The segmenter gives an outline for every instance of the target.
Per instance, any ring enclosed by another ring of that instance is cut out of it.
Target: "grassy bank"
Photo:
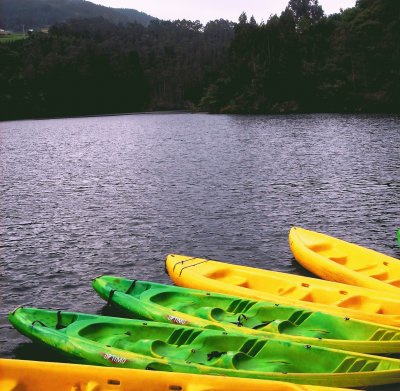
[[[2,35],[0,37],[0,43],[6,43],[23,39],[25,39],[29,36],[27,34],[19,33],[14,33],[16,34]]]

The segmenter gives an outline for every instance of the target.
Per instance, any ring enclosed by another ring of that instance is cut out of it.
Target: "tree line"
[[[229,49],[228,59],[220,77],[210,85],[201,102],[202,107],[213,112],[241,113],[306,112],[400,112],[400,2],[395,0],[358,0],[355,7],[330,16],[326,17],[318,1],[290,0],[286,9],[280,16],[274,15],[265,23],[258,25],[243,13],[235,27],[235,35]]]
[[[395,0],[358,0],[355,7],[327,17],[317,0],[290,0],[284,11],[259,24],[252,18],[243,13],[236,24],[222,19],[203,24],[189,20],[168,21],[152,20],[147,27],[136,23],[126,24],[115,24],[102,18],[74,20],[52,26],[47,34],[38,33],[26,40],[0,45],[0,60],[3,65],[0,78],[1,119],[98,114],[140,111],[181,109],[204,110],[217,113],[355,112],[399,112],[400,90],[400,2]]]

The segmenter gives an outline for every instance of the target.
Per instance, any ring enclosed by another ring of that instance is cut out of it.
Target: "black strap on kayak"
[[[66,327],[62,325],[62,321],[61,312],[60,310],[58,311],[57,312],[57,320],[56,329],[58,330]]]
[[[33,326],[37,323],[38,323],[42,326],[44,327],[48,327],[46,324],[39,320],[36,320],[32,322],[31,326]]]
[[[193,257],[182,261],[179,261],[174,264],[173,271],[174,273],[175,267],[179,264],[184,264],[184,263],[194,259],[197,259],[197,257]]]
[[[242,314],[241,313],[238,317],[238,324],[239,322],[242,326],[243,324],[243,320],[248,320],[248,317],[246,315]]]
[[[252,328],[256,330],[266,326],[270,324],[273,321],[266,321],[268,322],[264,322],[260,324],[254,326],[254,327]]]
[[[108,295],[107,305],[110,306],[111,304],[112,299],[115,292],[115,290],[111,290],[109,296]]]
[[[183,270],[187,268],[197,266],[201,264],[210,261],[208,260],[204,260],[195,264],[189,265],[182,268],[181,268],[180,272],[179,277],[181,276]]]
[[[136,283],[136,279],[135,281],[134,279],[130,286],[126,291],[125,293],[128,294],[130,294],[134,288]]]
[[[246,315],[242,314],[241,313],[238,317],[238,318],[237,322],[230,322],[233,324],[237,325],[239,327],[243,326],[243,324],[242,319],[246,320],[249,318]]]
[[[213,359],[214,358],[218,358],[222,356],[223,354],[227,354],[227,352],[211,351],[213,352],[208,353],[207,356],[207,361],[209,361]]]

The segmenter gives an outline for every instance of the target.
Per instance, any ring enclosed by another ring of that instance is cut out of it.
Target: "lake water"
[[[167,253],[178,253],[300,274],[307,274],[292,258],[287,241],[288,230],[295,225],[322,232],[372,248],[398,258],[400,251],[396,244],[396,231],[400,226],[400,116],[332,115],[248,116],[168,113],[8,122],[0,123],[0,282],[1,286],[0,327],[0,356],[33,359],[61,359],[56,354],[36,346],[10,328],[6,319],[7,312],[22,304],[48,308],[104,313],[104,304],[91,289],[91,278],[104,273],[169,283],[169,278],[164,272],[164,261]]]

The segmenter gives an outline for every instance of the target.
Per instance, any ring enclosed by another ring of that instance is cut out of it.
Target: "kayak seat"
[[[277,293],[280,296],[287,296],[293,299],[304,301],[315,302],[314,297],[312,293],[313,292],[309,290],[309,288],[304,285],[300,286],[293,286]]]
[[[304,244],[312,251],[318,253],[329,250],[333,247],[332,246],[331,244],[327,242],[315,241],[308,241]]]
[[[215,321],[220,321],[225,319],[228,315],[228,313],[222,309],[217,307],[201,307],[197,309],[194,310],[192,314],[203,319]]]
[[[173,372],[173,368],[169,365],[164,363],[156,362],[152,362],[148,364],[145,369],[148,370],[158,371],[169,372]],[[98,390],[97,388],[93,391],[97,391]],[[87,391],[92,391],[90,390],[84,390]],[[72,390],[70,391],[74,391],[76,390]],[[119,388],[118,386],[117,390]]]
[[[184,295],[180,293],[176,292],[170,292],[166,291],[168,292],[164,292],[152,294],[149,301],[156,304],[166,307],[175,308],[173,309],[179,310],[179,308],[183,308],[185,306],[191,306],[196,305],[196,300],[189,295]]]
[[[177,306],[178,310],[186,314],[192,315],[203,319],[215,321],[221,320],[225,317],[227,313],[221,308],[205,306],[201,306],[201,303],[193,306]]]
[[[165,342],[158,340],[147,339],[133,340],[130,338],[125,336],[125,337],[120,336],[120,338],[115,340],[111,346],[115,347],[115,348],[124,350],[148,356],[159,357],[164,356],[158,352],[157,349],[161,344],[165,344]]]
[[[179,358],[186,359],[187,355],[188,348],[184,349],[169,344],[161,340],[143,339],[138,340],[134,341],[122,336],[119,340],[115,340],[112,346],[116,348],[147,356],[159,358],[168,356],[172,358],[175,357]]]
[[[381,264],[377,264],[375,263],[359,268],[355,268],[354,271],[362,273],[367,275],[371,277],[382,281],[388,278],[388,273],[387,268],[383,267]]]
[[[190,353],[190,349],[186,346],[177,346],[171,345],[163,341],[159,340],[154,340],[156,341],[152,341],[151,348],[151,354],[155,357],[161,357],[176,358],[180,360],[187,360]]]
[[[114,347],[118,348],[118,346],[117,346],[121,339],[127,338],[126,337],[119,334],[117,335],[113,335],[105,336],[107,335],[102,336],[99,338],[90,338],[90,336],[86,336],[86,338],[91,339],[95,341],[110,347]]]
[[[292,363],[286,361],[280,360],[276,360],[264,361],[256,360],[251,356],[247,354],[239,352],[235,354],[232,358],[232,365],[235,369],[240,370],[254,371],[267,372],[291,372],[288,368]]]
[[[370,313],[382,314],[383,312],[381,304],[372,302],[369,297],[367,298],[363,296],[357,295],[347,297],[347,298],[336,303],[338,307],[353,309],[358,310],[365,312]]]
[[[347,357],[343,360],[333,372],[338,373],[363,372],[374,371],[377,367],[379,365],[379,361],[374,361],[362,358]]]
[[[222,269],[214,272],[206,276],[208,277],[215,280],[231,285],[244,287],[248,287],[249,283],[247,278],[239,275],[230,273],[230,272],[231,271]]]
[[[204,364],[211,367],[214,367],[230,369],[235,369],[233,362],[233,360],[237,352],[228,351],[208,350],[198,350],[189,356],[188,360],[193,361],[199,364]]]
[[[328,258],[336,263],[343,265],[347,263],[348,259],[346,255],[333,255],[335,256],[331,256]]]
[[[232,275],[233,276],[228,276],[223,279],[222,278],[222,282],[226,283],[230,285],[238,286],[243,287],[248,287],[248,280],[245,278],[240,276]]]
[[[259,330],[271,332],[279,334],[284,334],[288,333],[289,329],[296,329],[297,325],[292,322],[288,320],[274,320],[264,327]]]
[[[313,251],[322,255],[324,255],[329,259],[334,262],[342,265],[346,264],[348,261],[348,256],[333,246],[329,243],[320,243],[309,247],[312,251]]]
[[[203,347],[199,349],[190,349],[189,354],[186,359],[187,361],[194,362],[198,364],[221,367],[232,369],[233,368],[231,362],[232,361],[230,352],[226,350],[214,350],[210,347],[206,348]]]

